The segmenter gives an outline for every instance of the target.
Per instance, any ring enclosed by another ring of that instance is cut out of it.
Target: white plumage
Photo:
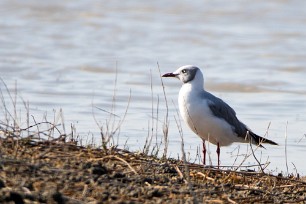
[[[250,138],[253,144],[261,145],[261,143],[267,143],[277,145],[277,143],[259,136],[252,132],[246,125],[239,121],[234,110],[229,105],[219,98],[204,90],[204,81],[202,72],[198,67],[190,65],[185,65],[174,71],[176,72],[164,74],[163,77],[175,77],[179,79],[183,82],[183,84],[180,90],[178,100],[180,113],[184,121],[191,129],[195,133],[204,141],[208,141],[213,144],[217,145],[218,161],[219,166],[219,162],[220,146],[226,146],[231,144],[234,142],[239,142],[248,143]],[[204,156],[204,164],[205,162],[205,154]],[[207,151],[204,148],[204,153]],[[205,148],[205,145],[202,146]]]

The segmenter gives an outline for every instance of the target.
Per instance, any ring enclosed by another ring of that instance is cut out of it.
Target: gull
[[[180,114],[184,121],[194,133],[202,139],[203,143],[203,155],[204,153],[203,162],[205,166],[206,160],[206,153],[205,140],[217,146],[218,168],[220,165],[220,146],[227,146],[235,142],[246,143],[250,142],[263,148],[262,143],[266,143],[274,145],[278,145],[274,141],[261,137],[253,132],[243,123],[238,119],[234,110],[226,103],[223,100],[204,90],[204,80],[202,72],[198,67],[191,65],[186,65],[177,69],[176,71],[162,75],[162,77],[171,77],[178,78],[183,84],[179,92],[178,101]]]

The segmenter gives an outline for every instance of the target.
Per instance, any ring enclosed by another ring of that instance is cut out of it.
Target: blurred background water
[[[269,126],[268,134],[269,138],[279,143],[278,147],[266,145],[266,149],[257,150],[256,154],[263,162],[270,161],[269,169],[274,172],[286,172],[285,147],[285,137],[287,128],[287,151],[289,172],[297,172],[306,175],[305,153],[306,113],[306,66],[306,2],[301,0],[285,1],[246,1],[240,0],[232,2],[222,0],[214,1],[183,1],[167,2],[159,0],[155,1],[94,1],[72,0],[35,1],[1,0],[0,5],[0,75],[11,91],[17,86],[18,96],[30,103],[30,113],[39,121],[45,116],[54,118],[54,111],[63,110],[66,124],[75,124],[77,132],[81,137],[94,136],[97,145],[100,141],[99,129],[94,119],[93,114],[100,125],[104,123],[110,116],[101,109],[115,113],[117,122],[123,117],[131,90],[130,104],[126,118],[120,129],[120,133],[117,139],[121,148],[126,143],[127,148],[134,151],[142,150],[146,139],[157,127],[157,142],[162,140],[162,126],[166,112],[166,108],[157,63],[158,62],[162,73],[171,72],[180,66],[187,64],[198,65],[204,72],[206,89],[227,102],[235,109],[239,118],[258,134],[264,135]],[[169,117],[170,123],[168,156],[177,158],[181,153],[181,139],[174,117],[176,117],[177,95],[181,85],[178,80],[164,79],[169,108]],[[249,145],[234,144],[228,147],[221,148],[221,165],[232,165],[239,150],[239,154],[245,154]],[[200,140],[182,123],[186,151],[191,160],[196,159],[197,149],[202,146]],[[209,145],[213,164],[216,164],[215,146]],[[112,109],[114,89],[116,89],[116,107]],[[255,159],[249,158],[244,164],[255,164]],[[1,91],[5,87],[1,82]],[[115,77],[118,83],[115,87]]]

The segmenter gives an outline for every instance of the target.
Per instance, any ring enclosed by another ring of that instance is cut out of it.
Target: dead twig
[[[123,162],[124,163],[129,167],[131,171],[137,175],[138,175],[138,174],[134,168],[125,160],[117,156],[113,155],[107,155],[107,156],[100,158],[95,158],[88,160],[91,161],[102,161],[108,159],[116,159]]]
[[[174,165],[174,167],[178,174],[181,179],[183,179],[184,178],[183,173],[182,173],[177,165]]]

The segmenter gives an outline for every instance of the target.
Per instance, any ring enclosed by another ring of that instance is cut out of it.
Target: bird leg
[[[202,144],[203,146],[203,152],[202,150],[203,156],[203,165],[206,165],[206,148],[205,141],[204,139]]]
[[[218,141],[217,146],[217,150],[216,151],[218,159],[218,169],[220,165],[220,146]]]

